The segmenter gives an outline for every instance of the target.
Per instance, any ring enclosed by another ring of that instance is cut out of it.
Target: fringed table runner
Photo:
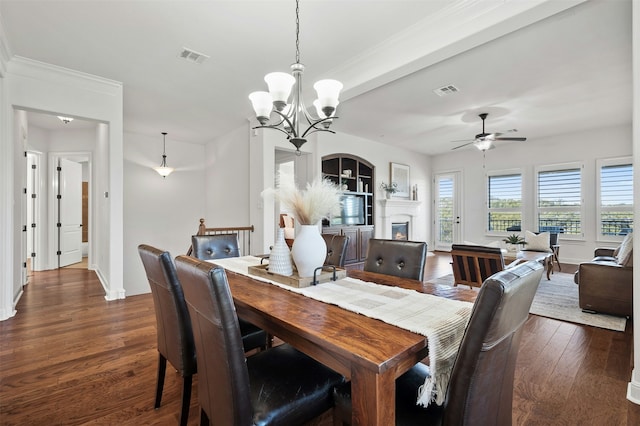
[[[425,336],[428,340],[430,375],[420,389],[417,403],[426,406],[432,401],[439,405],[443,403],[450,375],[465,328],[470,316],[473,304],[468,302],[452,300],[398,287],[387,286],[350,278],[346,278],[305,288],[297,288],[248,274],[248,266],[258,265],[261,259],[251,256],[213,260],[210,261],[230,271],[249,276],[256,280],[263,281],[326,303],[334,304],[344,309],[364,315]]]

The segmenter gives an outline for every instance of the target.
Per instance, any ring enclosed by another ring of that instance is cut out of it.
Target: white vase
[[[319,229],[317,225],[300,225],[295,237],[291,252],[292,256],[300,277],[312,277],[315,269],[323,265],[326,257],[327,249],[326,244],[320,233]]]
[[[278,228],[276,241],[270,252],[269,261],[269,272],[282,275],[289,276],[293,274],[293,266],[291,258],[291,253],[288,246],[285,241],[284,236],[284,228]]]

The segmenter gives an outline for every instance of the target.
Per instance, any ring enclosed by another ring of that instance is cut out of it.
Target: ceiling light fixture
[[[62,116],[56,116],[65,124],[69,124],[72,120],[73,122],[74,118]]]
[[[318,99],[313,102],[317,113],[317,117],[309,113],[305,107],[302,95],[302,75],[305,67],[300,63],[299,40],[299,0],[296,0],[296,62],[291,65],[291,75],[283,72],[275,72],[267,74],[264,79],[269,88],[269,92],[260,91],[251,93],[248,97],[251,101],[260,125],[253,128],[268,128],[281,131],[287,135],[287,139],[296,147],[296,154],[301,155],[300,148],[306,141],[305,137],[309,134],[320,131],[335,132],[329,129],[331,123],[334,118],[340,92],[343,86],[339,81],[328,79],[318,81],[313,86],[318,95]],[[268,124],[271,113],[275,113],[280,116],[279,122],[271,125]],[[291,103],[287,103],[292,90],[293,87],[293,96]],[[301,127],[308,126],[303,132]],[[301,122],[306,119],[306,124]]]
[[[162,132],[163,138],[163,152],[161,165],[158,167],[154,167],[154,170],[158,173],[164,178],[165,178],[169,175],[174,171],[174,168],[168,167],[166,163],[166,137],[167,133],[166,132]]]

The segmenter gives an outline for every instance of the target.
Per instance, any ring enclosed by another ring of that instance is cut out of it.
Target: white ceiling
[[[488,112],[487,131],[520,130],[512,136],[526,136],[531,144],[542,137],[631,122],[631,0],[474,0],[373,1],[357,0],[302,0],[300,6],[300,36],[301,62],[305,64],[305,97],[311,102],[310,85],[319,78],[336,78],[346,84],[333,130],[429,154],[449,152],[457,140],[470,139],[482,130],[478,113]],[[267,89],[262,77],[269,71],[286,71],[295,58],[295,5],[293,0],[259,1],[118,1],[0,0],[0,18],[12,54],[124,82],[124,131],[152,135],[167,131],[170,139],[204,144],[244,124],[253,114],[247,96],[251,91]],[[183,46],[212,57],[200,66],[176,58]],[[454,84],[461,92],[444,97],[436,96],[432,90],[447,84]]]

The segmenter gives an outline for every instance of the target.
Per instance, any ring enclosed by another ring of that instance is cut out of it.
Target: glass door
[[[434,203],[434,228],[435,250],[450,251],[452,244],[461,241],[460,193],[459,186],[459,172],[437,174],[433,182],[435,186],[434,191],[435,196]]]

